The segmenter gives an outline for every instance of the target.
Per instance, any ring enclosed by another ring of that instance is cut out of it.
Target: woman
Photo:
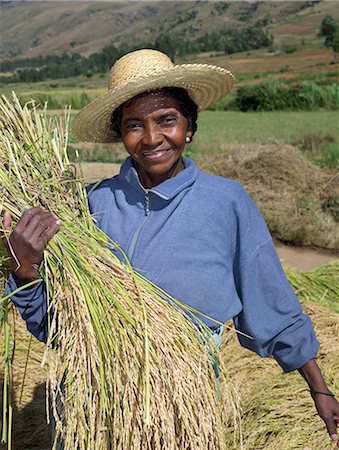
[[[73,131],[81,140],[93,142],[112,142],[121,140],[130,156],[123,165],[119,175],[88,189],[89,205],[97,225],[123,249],[134,268],[172,295],[203,313],[202,319],[209,327],[216,328],[213,319],[223,322],[233,317],[236,327],[250,337],[238,336],[241,344],[263,356],[274,355],[284,371],[298,370],[307,381],[318,412],[325,422],[331,438],[339,445],[335,427],[339,417],[339,405],[327,388],[320,371],[314,359],[319,349],[310,320],[302,311],[299,303],[285,277],[268,231],[258,210],[241,186],[237,182],[201,173],[192,161],[182,157],[185,144],[191,141],[196,129],[197,112],[223,97],[232,87],[234,80],[229,71],[218,67],[205,65],[184,65],[174,66],[166,55],[152,50],[141,50],[124,56],[114,64],[111,73],[109,92],[83,109],[74,120]],[[47,244],[60,227],[60,221],[49,212],[37,207],[24,213],[9,239],[16,259],[7,289],[12,292],[20,285],[39,277],[38,268]],[[37,286],[12,295],[12,299],[27,323],[28,328],[39,340],[46,341],[46,303],[44,286],[42,282]],[[10,231],[11,218],[8,212],[4,218],[4,227]],[[120,259],[124,260],[123,254],[114,249]]]

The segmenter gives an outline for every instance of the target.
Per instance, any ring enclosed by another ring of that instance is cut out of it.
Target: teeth
[[[150,152],[152,151],[146,152],[144,152],[144,155],[152,155],[157,154],[162,152],[162,150],[158,150],[160,151],[154,151]]]

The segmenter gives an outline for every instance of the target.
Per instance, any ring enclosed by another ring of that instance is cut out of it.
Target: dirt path
[[[285,264],[286,266],[302,270],[308,270],[319,266],[338,258],[339,254],[334,254],[331,252],[325,250],[288,246],[280,243],[276,243],[276,247],[280,258]],[[117,174],[120,169],[120,164],[110,163],[83,162],[81,166],[83,177],[87,183],[93,182],[102,179],[111,177]]]
[[[333,261],[339,258],[339,255],[332,252],[320,249],[315,249],[299,247],[288,246],[280,243],[276,243],[275,245],[280,258],[286,266],[302,270],[308,270],[313,268],[318,267],[328,262]]]
[[[120,164],[110,163],[83,162],[81,165],[81,173],[78,164],[75,165],[79,174],[83,176],[84,180],[88,183],[94,182],[101,179],[109,178],[115,175],[119,172],[120,168]]]

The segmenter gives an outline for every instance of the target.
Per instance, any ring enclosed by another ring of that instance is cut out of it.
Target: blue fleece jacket
[[[263,356],[273,355],[285,372],[297,369],[316,356],[319,347],[309,317],[303,313],[299,302],[285,276],[271,238],[260,212],[239,183],[200,172],[194,162],[184,157],[185,169],[176,176],[150,189],[142,188],[132,158],[127,158],[118,175],[102,182],[93,189],[89,188],[89,206],[98,226],[123,249],[135,269],[173,296],[206,315],[223,323],[233,317],[236,328],[254,339],[238,335],[241,344]],[[12,300],[27,323],[28,328],[39,340],[46,340],[46,302],[44,284],[12,295]],[[17,288],[19,282],[11,274],[7,289],[9,293]],[[123,262],[125,256],[116,248],[111,248]],[[215,322],[202,316],[202,320],[209,326],[215,326]]]

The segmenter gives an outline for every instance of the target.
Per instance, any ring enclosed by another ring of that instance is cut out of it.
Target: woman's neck
[[[169,179],[174,177],[183,170],[186,168],[181,157],[170,169],[170,170],[164,173],[157,173],[156,170],[152,170],[152,172],[149,172],[135,163],[136,167],[139,177],[141,183],[145,189],[149,189],[154,187]]]

